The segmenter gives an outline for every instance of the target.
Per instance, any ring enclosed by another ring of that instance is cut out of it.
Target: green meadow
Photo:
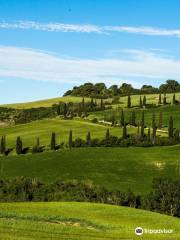
[[[0,203],[0,239],[12,240],[49,239],[74,240],[96,240],[100,239],[105,240],[113,239],[117,240],[122,239],[174,239],[179,239],[180,233],[180,224],[179,219],[156,213],[124,207],[100,204],[84,203],[76,203],[70,202],[62,203],[53,202],[49,203]],[[135,235],[135,228],[140,226],[144,229],[172,229],[172,234],[144,234],[140,237]]]
[[[58,179],[67,180],[73,179],[82,180],[89,180],[110,190],[115,190],[128,191],[130,188],[133,192],[143,194],[148,193],[151,189],[152,179],[155,177],[168,177],[176,179],[180,179],[180,145],[175,146],[142,148],[144,147],[114,148],[77,148],[70,150],[60,150],[55,152],[51,151],[38,154],[26,154],[26,155],[2,157],[0,159],[1,169],[0,167],[1,178],[11,178],[19,176],[23,176],[35,178],[48,182],[54,181]]]
[[[36,142],[37,137],[40,137],[41,144],[45,145],[49,145],[52,132],[55,132],[57,135],[57,143],[63,142],[68,142],[69,132],[71,129],[73,132],[73,139],[80,137],[85,139],[88,131],[91,131],[91,138],[102,138],[105,136],[107,128],[109,128],[111,134],[117,136],[121,137],[122,133],[122,128],[116,127],[117,128],[92,123],[88,121],[80,120],[64,120],[57,118],[53,119],[46,119],[38,121],[34,121],[30,123],[17,125],[6,127],[0,128],[0,136],[5,135],[6,137],[7,147],[14,147],[17,136],[21,137],[23,141],[23,145],[32,147]],[[133,133],[137,132],[137,128],[130,128],[129,126],[128,131],[129,133]]]

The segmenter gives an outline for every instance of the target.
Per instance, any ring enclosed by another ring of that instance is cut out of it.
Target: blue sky
[[[0,96],[1,94],[0,103],[20,102],[60,96],[67,90],[75,85],[79,85],[87,81],[96,82],[104,82],[108,85],[115,84],[119,85],[123,82],[127,82],[136,87],[146,84],[159,85],[167,79],[173,79],[180,80],[180,55],[179,51],[180,35],[180,18],[178,10],[180,7],[180,1],[176,0],[153,0],[149,1],[143,0],[43,0],[0,0]]]

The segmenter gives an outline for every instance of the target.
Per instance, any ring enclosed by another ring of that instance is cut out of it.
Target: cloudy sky
[[[0,103],[5,103],[29,101],[60,96],[67,90],[71,88],[75,85],[79,85],[85,82],[104,82],[108,85],[115,84],[119,85],[123,82],[131,83],[135,87],[139,87],[143,84],[151,84],[157,86],[168,79],[173,79],[180,80],[180,18],[178,10],[180,7],[180,0],[153,0],[149,1],[143,0],[85,0],[23,0],[19,1],[15,0],[0,0]]]

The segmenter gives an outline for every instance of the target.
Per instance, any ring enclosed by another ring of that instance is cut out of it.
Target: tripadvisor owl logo
[[[137,227],[135,230],[135,234],[140,236],[141,235],[143,234],[143,229],[141,227]]]

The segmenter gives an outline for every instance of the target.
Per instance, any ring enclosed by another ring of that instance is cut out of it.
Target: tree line
[[[73,89],[66,92],[65,92],[64,96],[72,95],[73,96],[87,97],[106,98],[111,98],[115,96],[124,96],[130,94],[144,94],[165,93],[169,93],[180,92],[180,85],[177,81],[173,80],[168,80],[163,84],[162,84],[158,87],[154,87],[150,85],[144,85],[139,89],[133,88],[132,84],[124,83],[120,86],[116,85],[113,85],[108,88],[104,83],[95,83],[97,84],[90,83],[86,83],[82,85],[73,87]]]
[[[123,109],[122,111],[120,121],[120,126],[122,129],[122,136],[119,137],[111,135],[109,128],[106,131],[104,138],[91,138],[91,132],[88,132],[85,140],[81,138],[77,138],[73,140],[73,133],[71,129],[69,132],[68,143],[60,142],[62,143],[58,144],[56,138],[56,133],[52,131],[50,142],[48,149],[53,150],[57,150],[65,147],[70,149],[80,147],[119,147],[138,146],[142,146],[146,147],[151,146],[158,146],[171,145],[176,144],[180,142],[180,133],[179,129],[174,129],[174,125],[172,116],[170,116],[169,120],[168,133],[168,137],[161,137],[157,135],[157,125],[155,121],[155,116],[153,113],[152,120],[152,128],[150,128],[146,131],[144,110],[142,113],[141,120],[140,124],[136,125],[135,116],[135,112],[132,112],[132,116],[131,123],[135,126],[137,126],[137,132],[133,134],[128,134],[127,123],[125,122]],[[40,144],[40,139],[38,136],[34,146],[30,150],[30,147],[23,147],[23,143],[22,139],[19,135],[16,139],[15,148],[17,155],[21,154],[25,154],[30,151],[33,153],[38,153],[43,152],[48,147]],[[1,137],[0,152],[4,155],[8,155],[14,148],[9,149],[7,147],[5,135]],[[162,126],[162,114],[161,112],[159,122]]]
[[[166,178],[157,178],[153,180],[152,186],[152,190],[148,194],[144,195],[140,195],[134,194],[130,189],[126,192],[116,191],[110,191],[103,187],[95,185],[88,181],[79,181],[75,180],[69,181],[56,180],[55,182],[51,183],[45,183],[36,179],[29,178],[23,177],[19,177],[12,179],[0,179],[0,202],[22,202],[27,201],[34,202],[47,201],[45,202],[60,201],[66,201],[89,202],[103,203],[121,206],[126,206],[135,208],[148,210],[170,215],[176,217],[180,217],[180,181]]]
[[[150,107],[154,107],[152,103],[150,104],[147,103],[146,95],[145,94],[142,98],[141,94],[139,98],[139,102],[138,106],[139,108]],[[158,102],[157,105],[159,106],[163,105],[167,105],[168,104],[166,94],[163,94],[163,97],[161,93],[160,93],[158,98]],[[127,108],[131,108],[132,106],[131,95],[128,95],[127,100]],[[179,102],[176,98],[175,92],[172,97],[171,104],[174,105],[178,104]]]

